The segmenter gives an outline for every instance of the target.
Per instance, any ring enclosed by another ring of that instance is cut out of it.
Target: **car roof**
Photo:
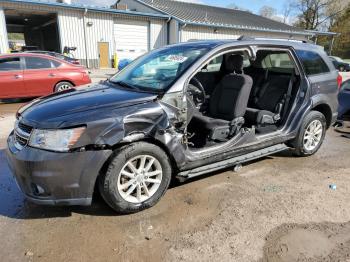
[[[20,53],[4,54],[0,54],[0,58],[17,57],[39,57],[48,59],[57,61],[62,63],[62,62],[68,65],[71,65],[65,61],[65,60],[57,58],[53,56],[45,54],[38,53],[24,52],[18,52]]]

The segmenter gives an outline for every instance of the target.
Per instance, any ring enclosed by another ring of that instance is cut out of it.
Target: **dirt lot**
[[[13,125],[15,112],[20,103],[0,104],[0,237],[0,253],[1,261],[251,261],[350,261],[350,167],[349,163],[350,143],[350,125],[347,133],[340,133],[330,130],[319,153],[309,158],[295,158],[288,152],[283,153],[245,165],[241,172],[237,173],[228,170],[182,184],[175,184],[156,207],[141,213],[125,216],[116,216],[97,195],[92,207],[72,207],[68,208],[48,207],[41,207],[27,202],[17,188],[5,161],[6,138]],[[328,187],[334,183],[337,187],[334,191]]]

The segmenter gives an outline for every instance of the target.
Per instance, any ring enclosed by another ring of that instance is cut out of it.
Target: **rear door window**
[[[25,57],[26,70],[27,69],[49,69],[54,67],[51,61],[51,60],[43,58],[37,57]]]
[[[312,51],[298,50],[296,52],[304,67],[306,74],[310,76],[311,75],[316,75],[330,72],[330,70],[326,63],[322,58],[320,55],[315,52]]]
[[[0,71],[12,71],[21,70],[20,59],[19,57],[13,57],[9,58],[4,58],[0,59]]]

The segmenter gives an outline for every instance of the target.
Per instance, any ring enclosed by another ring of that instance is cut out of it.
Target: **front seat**
[[[193,119],[195,125],[206,130],[209,140],[226,141],[231,136],[235,135],[240,129],[244,123],[244,116],[246,112],[248,102],[253,83],[252,77],[244,74],[243,69],[243,62],[244,60],[242,55],[230,55],[226,60],[225,66],[228,73],[224,76],[220,82],[215,88],[212,94],[209,104],[209,111],[206,116],[199,113],[196,114]]]

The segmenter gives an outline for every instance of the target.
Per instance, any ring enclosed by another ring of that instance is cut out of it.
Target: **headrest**
[[[243,69],[244,59],[242,55],[231,55],[227,58],[226,65],[226,70],[230,72],[232,72],[239,73],[239,74],[243,72]]]

